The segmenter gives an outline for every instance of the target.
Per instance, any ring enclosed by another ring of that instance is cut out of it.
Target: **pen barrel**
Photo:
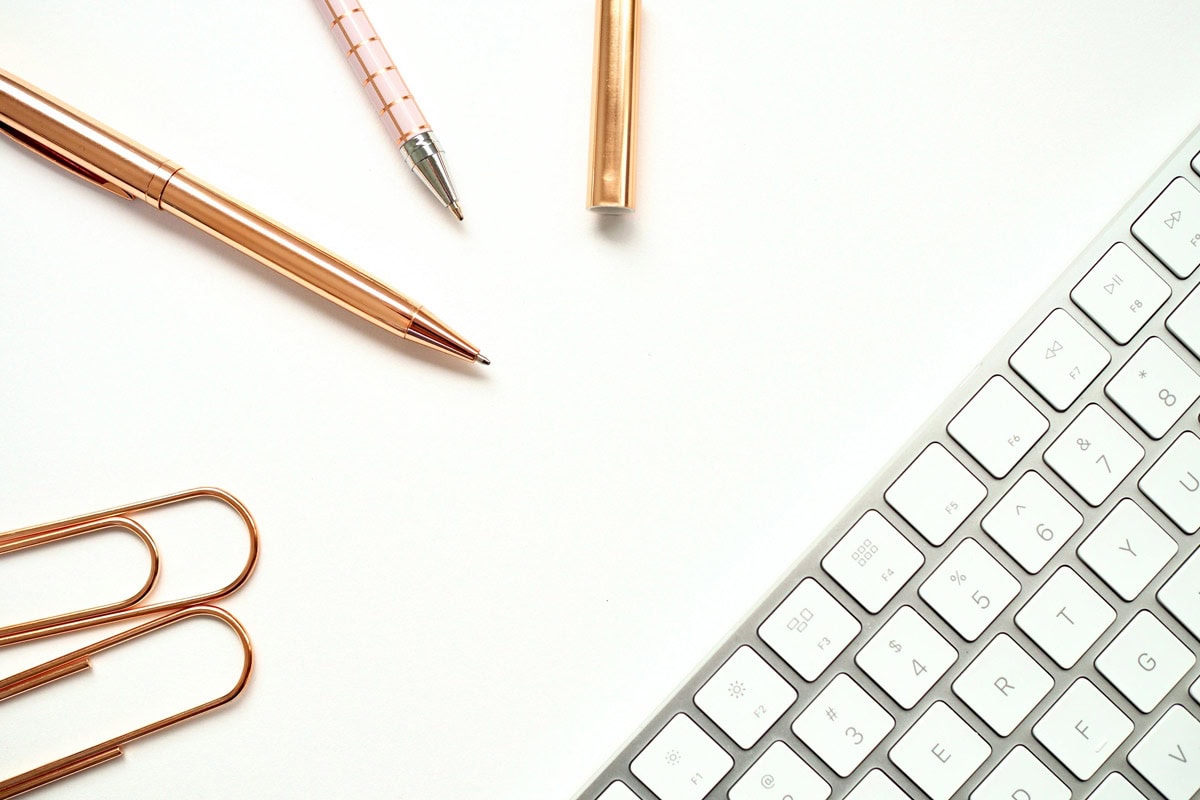
[[[154,204],[151,195],[163,186],[177,167],[155,152],[125,137],[90,117],[8,73],[0,70],[0,129],[18,141],[79,176],[125,198],[146,200]]]
[[[634,211],[635,193],[640,22],[640,0],[597,0],[596,12],[587,208],[600,213],[628,213]]]
[[[290,279],[361,317],[405,338],[421,311],[420,307],[395,291],[333,254],[190,175],[185,170],[177,170],[162,190],[158,207],[187,221]]]
[[[331,253],[186,173],[177,165],[4,71],[0,71],[0,132],[81,177],[126,199],[138,199],[175,215],[358,316],[394,334],[465,361],[489,363],[475,347],[423,308]]]
[[[365,12],[354,0],[315,0],[326,22],[379,115],[392,141],[399,147],[416,135],[431,130],[428,123]]]

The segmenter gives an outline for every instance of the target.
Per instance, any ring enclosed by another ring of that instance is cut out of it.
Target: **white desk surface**
[[[413,800],[567,800],[783,571],[1200,119],[1200,12],[1192,2],[826,3],[645,0],[637,215],[605,220],[584,211],[593,17],[592,2],[374,1],[368,10],[446,146],[467,219],[459,225],[418,186],[386,139],[314,9],[307,2],[211,0],[200,3],[0,3],[0,65],[122,131],[423,301],[493,358],[492,368],[461,367],[380,333],[200,234],[140,204],[122,203],[9,144],[0,151],[0,530],[209,483],[235,492],[258,517],[264,544],[257,574],[225,604],[252,633],[258,661],[248,692],[232,706],[130,747],[126,758],[42,792],[49,798],[386,797]],[[168,655],[149,641],[150,671],[79,713],[121,657],[98,658],[98,672],[0,704],[0,774],[8,775],[114,730],[174,682],[213,681],[184,653],[214,630],[199,628]],[[105,536],[72,564],[68,589],[129,572],[131,547]],[[233,571],[238,534],[227,517],[221,535],[166,565],[172,580],[199,567]],[[53,554],[13,556],[2,579],[18,602],[59,598],[64,588],[20,579]],[[84,636],[0,652],[4,674],[89,639]]]

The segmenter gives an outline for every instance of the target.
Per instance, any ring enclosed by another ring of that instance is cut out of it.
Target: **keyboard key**
[[[861,630],[859,622],[812,578],[805,578],[758,629],[759,636],[768,645],[807,681],[815,681]]]
[[[624,782],[618,780],[609,785],[596,800],[641,800]]]
[[[729,791],[729,800],[779,800],[787,797],[817,800],[825,800],[831,796],[832,789],[817,773],[783,742],[777,741],[771,745],[747,772]]]
[[[1191,632],[1194,637],[1200,640],[1200,550],[1196,550],[1183,565],[1160,589],[1157,596],[1160,603]]]
[[[952,420],[947,427],[948,433],[994,477],[1002,479],[1048,430],[1049,422],[1033,406],[1002,377],[994,375]]]
[[[1200,790],[1200,722],[1180,705],[1173,705],[1130,752],[1128,758],[1129,763],[1168,800],[1192,800]]]
[[[1133,731],[1134,725],[1119,709],[1086,678],[1080,678],[1073,683],[1063,695],[1033,727],[1034,736],[1081,781],[1090,779]]]
[[[843,777],[850,775],[894,727],[894,719],[849,676],[843,673],[836,676],[793,723],[792,729],[796,736],[837,774]]]
[[[1092,506],[1099,506],[1143,458],[1145,450],[1097,404],[1089,404],[1044,453],[1044,461]]]
[[[932,544],[940,546],[987,495],[985,487],[940,444],[935,442],[927,447],[894,483],[885,492],[886,501],[926,539]]]
[[[870,771],[858,785],[846,796],[844,800],[913,800],[903,791],[883,772],[877,768]]]
[[[1134,706],[1144,713],[1152,711],[1195,664],[1195,656],[1149,611],[1141,610],[1096,659],[1096,667]]]
[[[1200,377],[1189,367],[1158,337],[1150,337],[1106,386],[1106,394],[1144,431],[1154,439],[1161,439],[1200,395]]]
[[[937,700],[893,747],[889,754],[890,760],[927,794],[933,800],[949,800],[991,754],[991,747],[944,702]]]
[[[1066,542],[1082,526],[1083,516],[1036,472],[1031,471],[1024,474],[1010,490],[982,520],[980,527],[1028,572],[1034,574],[1041,570]]]
[[[733,759],[694,722],[685,713],[677,713],[632,762],[630,770],[660,800],[702,800],[733,766]]]
[[[1024,746],[1018,744],[969,796],[971,800],[1071,800],[1071,790]]]
[[[1007,634],[998,634],[961,675],[953,683],[953,691],[987,724],[999,735],[1006,736],[1012,733],[1054,686],[1053,678]]]
[[[694,700],[697,706],[711,719],[742,749],[750,749],[796,700],[797,692],[749,646],[742,646],[723,664],[696,694]]]
[[[1016,615],[1017,625],[1063,669],[1072,668],[1116,618],[1116,613],[1103,599],[1070,568],[1065,566],[1058,569],[1054,574]]]
[[[1128,782],[1128,780],[1118,773],[1114,772],[1108,776],[1092,794],[1088,796],[1087,800],[1148,800],[1145,796]]]
[[[1134,236],[1179,278],[1188,278],[1200,263],[1200,249],[1194,243],[1200,235],[1200,193],[1184,178],[1176,177],[1133,224],[1131,229]]]
[[[1140,490],[1149,498],[1186,533],[1193,534],[1200,528],[1200,476],[1200,440],[1193,432],[1184,431],[1141,479],[1138,484]]]
[[[1200,677],[1190,686],[1189,693],[1194,701],[1200,704]]]
[[[1171,295],[1170,287],[1124,243],[1118,242],[1111,247],[1071,292],[1071,299],[1118,344],[1126,345]]]
[[[876,613],[887,603],[924,563],[924,556],[877,511],[869,510],[822,560],[822,567],[832,577],[869,612]]]
[[[1041,395],[1055,410],[1062,411],[1069,407],[1111,360],[1108,351],[1088,333],[1064,309],[1055,309],[1010,358],[1009,362],[1013,369]]]
[[[1176,542],[1133,500],[1126,498],[1120,501],[1078,549],[1078,555],[1109,587],[1126,601],[1132,601],[1172,558],[1178,549]]]
[[[958,652],[910,606],[904,606],[887,622],[855,657],[856,663],[903,708],[910,710],[957,660]]]
[[[963,540],[921,586],[919,592],[920,596],[967,641],[974,641],[996,618],[1020,591],[1020,583],[973,539],[968,538]]]
[[[1175,310],[1168,317],[1166,321],[1166,327],[1177,338],[1195,355],[1200,356],[1200,291],[1193,290]]]

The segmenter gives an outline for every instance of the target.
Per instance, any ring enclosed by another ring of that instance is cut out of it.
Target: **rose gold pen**
[[[411,170],[445,207],[459,220],[463,219],[462,210],[445,162],[444,153],[428,122],[358,0],[317,0],[317,5],[336,40],[349,60],[356,77],[374,106],[390,138],[400,149]]]
[[[57,164],[125,199],[141,199],[157,209],[168,211],[329,300],[394,334],[467,361],[490,364],[479,350],[422,307],[338,257],[195,178],[175,164],[0,69],[0,130]]]

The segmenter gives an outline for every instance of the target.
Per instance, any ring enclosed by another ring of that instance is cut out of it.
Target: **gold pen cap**
[[[630,213],[634,210],[635,192],[635,170],[640,21],[640,0],[597,0],[589,162],[588,206],[591,211],[614,214]]]

